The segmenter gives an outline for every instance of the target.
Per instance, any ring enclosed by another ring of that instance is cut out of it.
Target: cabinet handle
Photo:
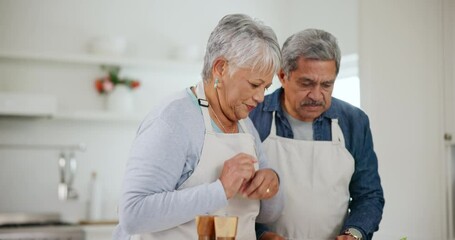
[[[452,134],[449,133],[445,133],[444,135],[444,139],[447,141],[452,141]]]

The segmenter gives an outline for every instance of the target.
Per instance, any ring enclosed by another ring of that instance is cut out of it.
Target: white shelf
[[[0,61],[22,61],[52,63],[60,63],[72,65],[76,64],[85,65],[114,65],[124,67],[134,67],[143,68],[149,70],[165,72],[181,72],[182,74],[195,73],[199,74],[199,72],[202,68],[202,62],[190,61],[184,61],[168,59],[156,59],[134,58],[119,56],[107,56],[84,53],[67,54],[47,52],[37,52],[21,51],[0,49]],[[51,119],[58,120],[92,121],[109,122],[119,122],[139,124],[147,113],[117,113],[100,110],[79,111],[57,112],[50,117]]]
[[[114,122],[126,122],[135,123],[139,124],[145,117],[146,114],[130,113],[117,113],[105,111],[76,111],[74,112],[61,112],[54,115],[52,119],[61,120],[68,120],[89,121],[93,121]]]
[[[61,63],[78,64],[101,65],[113,65],[127,67],[143,67],[160,69],[173,68],[175,71],[176,67],[180,70],[200,70],[202,67],[202,61],[184,61],[169,59],[135,58],[119,56],[109,56],[90,54],[83,53],[71,54],[62,54],[46,52],[28,52],[1,50],[0,48],[0,59],[37,61],[41,61]]]

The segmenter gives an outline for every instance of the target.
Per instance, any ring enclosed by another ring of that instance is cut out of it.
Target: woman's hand
[[[268,199],[276,195],[279,189],[279,184],[278,177],[275,171],[271,169],[261,169],[256,171],[252,179],[244,184],[241,191],[243,195],[251,199]]]
[[[275,233],[271,232],[266,232],[261,236],[260,240],[285,240],[285,238]]]
[[[255,174],[255,170],[254,165],[257,161],[253,156],[243,153],[239,153],[232,158],[225,161],[220,177],[220,180],[226,193],[227,199],[229,199],[236,195],[241,189],[242,186],[252,178]]]

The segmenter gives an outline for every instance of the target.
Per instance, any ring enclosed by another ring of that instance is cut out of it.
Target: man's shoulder
[[[332,97],[332,102],[330,112],[331,110],[331,113],[339,117],[339,118],[356,119],[358,120],[359,118],[361,119],[368,118],[367,114],[361,109],[347,102],[334,97]]]
[[[347,142],[351,142],[355,139],[359,140],[365,137],[365,132],[369,131],[370,125],[369,118],[365,112],[361,109],[351,104],[336,98],[332,98],[331,111],[335,111],[333,118],[337,118],[340,126]],[[348,149],[353,146],[350,144],[348,144]]]
[[[256,113],[259,112],[272,112],[278,110],[281,104],[280,101],[280,97],[282,90],[280,87],[273,92],[264,96],[264,101],[258,104],[256,108],[252,111]]]

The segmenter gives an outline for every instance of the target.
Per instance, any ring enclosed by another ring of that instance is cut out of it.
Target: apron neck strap
[[[276,133],[276,128],[275,121],[276,111],[273,111],[272,114],[272,119],[271,128],[269,136],[275,137],[277,136]]]
[[[205,127],[207,131],[215,132],[214,131],[212,124],[211,126],[211,121],[210,116],[208,110],[209,105],[205,95],[204,88],[204,83],[205,82],[201,81],[197,84],[196,89],[196,96],[204,118]]]
[[[215,132],[211,123],[211,119],[208,110],[209,104],[206,98],[204,90],[204,81],[201,81],[197,84],[196,89],[196,93],[198,101],[198,103],[200,107],[204,117],[204,121],[205,125],[207,131],[210,131]],[[239,120],[239,125],[244,133],[249,133],[248,129],[246,126],[244,119]]]
[[[338,123],[338,119],[331,119],[332,140],[332,142],[335,144],[340,144],[344,147],[345,146],[345,142],[343,134],[340,127]]]

